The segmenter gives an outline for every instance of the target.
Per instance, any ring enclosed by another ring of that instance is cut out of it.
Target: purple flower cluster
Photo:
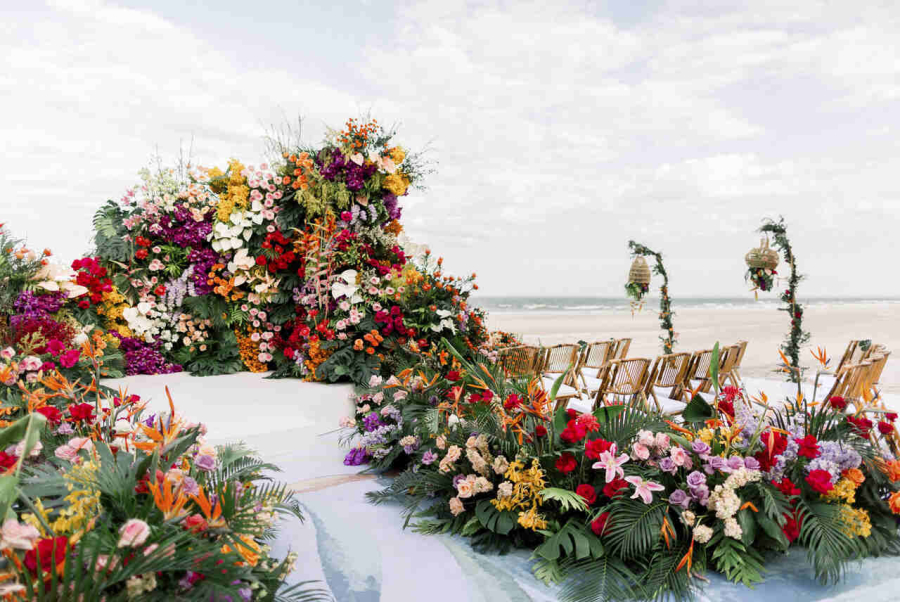
[[[29,317],[41,317],[58,312],[64,304],[67,298],[66,292],[60,291],[52,292],[45,294],[37,294],[32,291],[22,291],[13,304],[13,309],[20,314]]]
[[[805,468],[807,473],[817,469],[828,471],[831,475],[832,483],[836,483],[840,477],[843,471],[853,468],[858,468],[862,461],[860,454],[854,449],[848,446],[843,445],[837,441],[819,441],[819,447],[820,455],[816,458],[810,461]]]
[[[383,197],[384,206],[390,220],[398,220],[401,218],[402,208],[399,206],[398,199],[395,195],[389,193]]]
[[[369,456],[365,448],[354,448],[349,451],[345,457],[343,464],[349,466],[358,466],[369,462]]]
[[[142,340],[130,337],[125,337],[111,330],[113,335],[120,339],[120,349],[124,352],[126,375],[147,374],[151,375],[177,373],[182,371],[182,366],[168,362],[159,351],[157,343],[147,343]]]
[[[166,240],[183,248],[190,247],[196,249],[206,248],[208,235],[212,232],[212,213],[208,214],[203,221],[195,221],[189,209],[182,205],[176,205],[172,215],[166,214],[160,216],[157,230],[160,236]]]
[[[348,160],[340,149],[334,148],[330,153],[326,150],[321,151],[315,160],[320,173],[325,180],[334,181],[343,179],[348,190],[356,192],[362,189],[366,182],[377,170],[377,165],[365,162],[361,166]]]
[[[187,259],[193,266],[193,273],[191,277],[194,287],[196,295],[199,296],[210,294],[213,290],[213,286],[208,285],[209,273],[218,259],[217,253],[210,248],[203,247],[198,249],[194,248],[189,251]]]
[[[378,414],[373,412],[368,415],[363,419],[363,423],[364,427],[367,432],[371,432],[380,427],[384,426],[384,424],[379,417]]]

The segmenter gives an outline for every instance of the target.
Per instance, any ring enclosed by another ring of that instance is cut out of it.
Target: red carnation
[[[50,572],[54,570],[56,566],[64,561],[68,550],[68,538],[64,536],[48,538],[38,540],[34,549],[27,551],[24,558],[24,563],[33,576],[37,576],[38,561],[39,559],[42,572]]]
[[[894,431],[893,425],[889,422],[884,421],[880,421],[877,426],[880,433],[884,435],[888,435]]]
[[[806,481],[813,490],[821,494],[825,494],[833,489],[833,485],[831,481],[831,476],[828,471],[820,469],[812,470],[806,478]]]
[[[547,428],[540,424],[535,426],[535,435],[538,437],[543,437],[547,435]]]
[[[847,403],[845,399],[840,396],[834,396],[829,399],[829,403],[832,408],[837,411],[843,411],[847,407]]]
[[[452,382],[456,382],[460,379],[460,375],[459,371],[453,370],[451,372],[450,370],[446,376],[446,379]]]
[[[801,493],[800,489],[789,479],[785,477],[778,482],[773,482],[773,485],[782,492],[785,496],[790,497],[800,495]]]
[[[148,251],[146,249],[140,248],[142,249],[138,249],[135,253],[135,257],[140,260],[142,260],[146,259],[148,255]]]
[[[570,408],[566,410],[567,415],[570,420],[575,420],[578,416],[578,412],[575,410]]]
[[[629,483],[622,478],[615,478],[614,480],[606,484],[603,489],[603,494],[612,499],[623,491],[628,489]]]
[[[796,540],[800,534],[800,528],[802,525],[802,516],[795,511],[794,513],[784,515],[786,520],[782,528],[783,533],[790,543]]]
[[[594,487],[588,484],[581,484],[576,488],[575,493],[581,496],[585,500],[588,505],[592,505],[596,501],[597,495],[596,491]]]
[[[893,412],[887,412],[886,414],[885,412],[885,417],[888,421],[893,422],[898,418],[898,414]]]
[[[15,466],[18,460],[17,456],[0,451],[0,468],[9,469]]]
[[[55,424],[60,422],[62,417],[60,410],[55,407],[51,406],[44,406],[37,409],[36,412],[43,415],[50,423]]]
[[[813,435],[807,435],[801,439],[795,439],[795,441],[799,446],[798,455],[806,458],[813,459],[819,456],[820,452],[816,437]]]
[[[598,536],[602,536],[608,528],[610,521],[609,522],[610,512],[602,512],[591,524],[591,530]]]
[[[568,452],[564,452],[557,460],[555,464],[556,468],[561,472],[565,474],[571,472],[577,468],[577,462],[574,456]]]
[[[86,420],[90,421],[93,417],[93,412],[94,406],[88,403],[77,404],[72,405],[68,408],[70,416],[74,421]]]
[[[160,296],[164,295],[166,291],[166,287],[163,285],[158,285],[154,290],[154,294],[158,296]]]
[[[601,453],[609,450],[612,444],[612,443],[603,439],[594,439],[585,443],[585,455],[590,459],[599,459]]]

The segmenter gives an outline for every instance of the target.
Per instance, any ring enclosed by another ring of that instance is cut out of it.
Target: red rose
[[[591,530],[598,536],[602,536],[607,529],[609,525],[610,512],[602,512],[591,524]]]
[[[623,491],[628,489],[629,483],[622,478],[615,478],[614,480],[604,486],[603,491],[604,495],[612,499]]]
[[[485,390],[482,394],[482,400],[486,403],[490,403],[493,397],[493,393],[489,390]]]
[[[898,418],[898,414],[893,412],[887,412],[886,414],[885,412],[885,417],[888,421],[893,422]]]
[[[166,291],[166,287],[163,285],[158,285],[154,290],[154,294],[158,296],[160,296],[164,295]]]
[[[195,514],[187,517],[182,520],[182,524],[183,528],[194,533],[199,533],[208,529],[208,524],[201,514]]]
[[[52,572],[58,565],[64,561],[68,550],[68,538],[63,536],[59,537],[41,539],[37,541],[35,548],[26,552],[24,559],[24,563],[33,576],[37,576],[38,560],[39,559],[42,572]]]
[[[543,437],[547,435],[547,428],[540,424],[535,426],[535,435],[538,437]]]
[[[831,476],[828,471],[820,469],[812,470],[806,478],[806,481],[813,490],[821,494],[825,494],[833,489],[833,485],[831,481]]]
[[[600,454],[610,449],[612,443],[603,439],[594,439],[585,443],[585,455],[590,459],[599,459]]]
[[[284,356],[288,359],[293,359],[294,351],[291,347],[287,347],[283,350]]]
[[[877,426],[880,433],[884,435],[888,435],[894,431],[893,425],[889,422],[884,421],[880,421]]]
[[[446,375],[446,379],[452,382],[456,382],[460,379],[460,375],[459,371],[453,370]]]
[[[15,466],[18,460],[17,456],[0,451],[0,467],[5,469],[9,469]]]
[[[94,406],[88,403],[82,403],[80,404],[72,405],[68,408],[70,416],[74,421],[87,420],[91,420],[93,417],[93,412]]]
[[[578,417],[578,413],[576,410],[572,409],[567,409],[566,412],[569,419],[572,420],[576,419]]]
[[[574,456],[570,453],[564,452],[557,460],[555,464],[556,468],[561,472],[565,474],[575,470],[577,466],[577,462]]]
[[[78,304],[79,308],[84,309],[86,309],[90,307],[90,301],[87,299],[82,299]]]
[[[71,368],[76,365],[80,358],[80,351],[77,349],[70,349],[62,354],[60,357],[59,362],[64,368]]]
[[[256,264],[261,266],[266,265],[267,261],[266,257],[262,255],[261,255],[256,258]]]
[[[504,409],[511,410],[517,408],[521,405],[521,398],[516,394],[511,394],[506,399],[503,404]]]
[[[847,401],[842,397],[838,396],[834,396],[829,399],[829,403],[832,408],[837,411],[843,411],[847,406]]]
[[[566,427],[560,435],[560,437],[564,442],[571,443],[577,443],[584,439],[587,433],[586,426],[578,424],[577,419],[573,419],[568,422]]]
[[[813,459],[819,456],[820,452],[816,437],[813,435],[808,435],[800,439],[795,439],[795,441],[799,446],[798,455],[806,458]]]
[[[36,412],[43,415],[50,423],[55,424],[60,422],[62,415],[60,411],[56,408],[52,406],[44,406],[37,409]]]
[[[596,500],[597,495],[596,491],[594,487],[588,484],[581,484],[576,488],[575,493],[581,496],[585,500],[588,505],[592,505]]]

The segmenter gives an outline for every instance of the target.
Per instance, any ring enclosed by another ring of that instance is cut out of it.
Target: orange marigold
[[[895,514],[900,514],[900,491],[892,493],[889,499],[889,504],[891,511]]]

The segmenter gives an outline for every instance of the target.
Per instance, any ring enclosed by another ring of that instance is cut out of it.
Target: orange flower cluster
[[[215,293],[233,301],[237,301],[243,297],[244,293],[235,289],[235,280],[233,276],[227,280],[217,275],[218,272],[225,269],[225,265],[217,263],[213,265],[208,276],[207,284],[211,286],[215,285],[213,289]]]
[[[251,340],[253,330],[245,334],[236,329],[234,332],[238,341],[238,347],[242,362],[246,366],[249,371],[256,373],[264,372],[268,370],[267,364],[260,362],[258,358],[259,354],[258,343]]]
[[[354,118],[349,118],[346,125],[346,130],[342,131],[339,140],[343,145],[349,145],[354,149],[360,150],[364,148],[371,134],[376,133],[380,128],[374,118],[370,123],[358,124]]]
[[[308,359],[303,364],[308,368],[309,372],[305,380],[313,381],[316,380],[316,368],[327,360],[334,351],[322,349],[320,345],[320,341],[318,337],[311,337],[309,345]]]
[[[359,351],[365,350],[365,352],[372,356],[375,352],[375,350],[384,340],[384,339],[377,330],[373,329],[368,333],[363,336],[363,339],[356,339],[354,343],[354,350]],[[370,344],[369,346],[365,346],[364,341]]]
[[[398,235],[403,231],[403,226],[396,220],[392,220],[388,225],[383,228],[384,232],[391,234]]]
[[[900,481],[900,461],[896,460],[891,460],[883,463],[880,467],[891,482],[895,482]]]
[[[293,181],[290,175],[285,175],[282,180],[282,185],[290,185],[294,190],[301,189],[305,190],[310,186],[305,172],[312,170],[314,165],[312,160],[309,157],[308,153],[302,151],[299,155],[289,154],[285,151],[282,156],[295,166],[291,172],[294,177]],[[289,171],[291,166],[288,166]]]

